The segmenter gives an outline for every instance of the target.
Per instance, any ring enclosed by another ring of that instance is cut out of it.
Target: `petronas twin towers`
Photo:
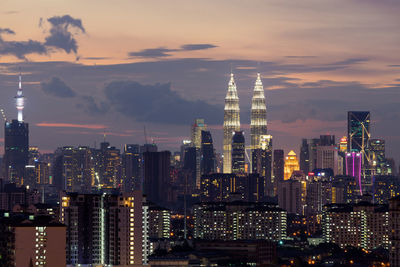
[[[234,79],[234,75],[231,73],[230,81],[229,81],[227,94],[225,98],[224,119],[223,129],[224,133],[223,148],[223,173],[232,173],[232,136],[235,131],[240,131],[240,117],[239,98],[237,92],[236,84]],[[251,110],[251,150],[260,148],[260,136],[267,134],[266,104],[263,86],[259,72],[254,86]]]

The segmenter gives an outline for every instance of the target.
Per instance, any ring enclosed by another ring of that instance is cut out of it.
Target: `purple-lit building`
[[[359,187],[360,193],[362,196],[362,184],[361,179],[362,159],[362,154],[357,152],[350,152],[352,153],[347,153],[345,159],[345,165],[346,175],[355,177],[357,183]]]

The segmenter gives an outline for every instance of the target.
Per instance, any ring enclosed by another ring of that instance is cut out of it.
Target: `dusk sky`
[[[143,127],[147,128],[147,135],[162,149],[177,151],[182,140],[190,137],[190,126],[195,118],[204,118],[211,130],[217,151],[222,151],[223,106],[231,67],[234,72],[240,99],[241,121],[245,134],[249,134],[251,96],[257,71],[262,75],[267,103],[268,130],[273,136],[274,148],[293,149],[298,152],[302,138],[312,138],[324,134],[335,134],[337,139],[347,134],[347,110],[371,110],[371,137],[386,139],[388,156],[400,161],[400,4],[399,0],[332,0],[222,1],[157,1],[87,0],[83,1],[25,0],[1,0],[0,8],[0,107],[4,109],[8,120],[17,118],[14,98],[18,84],[19,67],[23,75],[23,90],[27,99],[24,114],[30,128],[30,145],[37,145],[42,152],[50,152],[62,145],[99,145],[105,132],[107,141],[120,148],[127,143],[144,143]],[[3,147],[4,130],[0,130],[0,140]]]

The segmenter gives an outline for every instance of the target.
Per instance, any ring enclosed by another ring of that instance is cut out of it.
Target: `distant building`
[[[195,173],[196,185],[198,188],[200,184],[201,168],[201,157],[202,137],[202,131],[206,131],[207,130],[207,126],[204,121],[204,119],[196,119],[193,125],[192,126],[191,133],[191,137],[192,145],[195,147],[196,151],[196,166]]]
[[[170,185],[170,162],[171,153],[168,151],[163,151],[161,152],[146,152],[142,155],[144,155],[144,188],[143,186],[144,193],[149,201],[162,206],[169,201]]]
[[[232,173],[245,173],[245,140],[243,132],[239,131],[235,131],[233,136],[232,139],[232,154],[231,152],[232,158]]]
[[[16,214],[4,213],[0,219],[0,244],[1,266],[8,266],[24,267],[29,266],[66,266],[66,227],[62,224],[52,221],[47,217],[38,217],[30,216],[24,219],[25,213]]]
[[[87,147],[79,147],[75,148],[70,146],[66,146],[56,150],[56,157],[54,163],[53,173],[54,177],[54,183],[59,191],[63,190],[69,192],[91,192],[92,186],[94,186],[95,181],[94,164],[92,157],[92,150]]]
[[[357,183],[359,191],[359,193],[361,196],[363,191],[362,187],[363,183],[362,182],[362,154],[356,152],[346,153],[345,164],[346,176],[351,176],[355,178],[355,182]]]
[[[195,205],[193,209],[194,217],[194,237],[207,240],[256,240],[260,239],[276,241],[283,240],[286,236],[286,232],[287,216],[285,211],[277,207],[273,204],[240,202],[220,203],[202,203]]]
[[[101,194],[90,194],[62,193],[60,199],[60,222],[66,225],[67,229],[67,245],[66,254],[67,264],[74,265],[82,264],[93,265],[118,265],[127,266],[135,264],[142,265],[142,196],[141,191],[134,191],[136,192],[119,195]]]
[[[389,224],[388,229],[390,229],[389,234],[390,247],[389,248],[389,258],[390,266],[396,266],[396,267],[400,266],[400,197],[398,196],[389,200]]]
[[[3,163],[4,173],[5,180],[11,183],[14,183],[18,186],[22,186],[24,183],[25,170],[25,166],[28,165],[29,155],[29,124],[22,121],[15,120],[10,121],[12,122],[5,121],[4,147],[5,151],[2,163]]]
[[[232,173],[232,136],[235,131],[240,131],[240,117],[239,98],[237,92],[236,85],[233,73],[231,73],[230,78],[228,85],[228,90],[225,99],[224,117],[223,132],[224,132],[223,139],[223,173]]]
[[[290,179],[291,175],[292,175],[293,171],[300,170],[300,168],[298,160],[296,154],[293,150],[291,150],[285,159],[284,172],[284,180],[286,180]]]
[[[216,171],[216,164],[215,153],[213,144],[213,140],[210,131],[201,131],[201,162],[200,167],[201,171],[201,175],[213,173],[217,172]],[[197,186],[199,189],[200,187],[200,181],[199,179]]]
[[[321,169],[331,169],[333,172],[335,176],[339,173],[338,154],[338,149],[336,145],[320,145],[318,146],[317,147],[317,161],[316,168]]]
[[[287,180],[278,182],[278,191],[277,189],[278,201],[279,207],[285,210],[289,213],[297,214],[302,215],[304,211],[304,204],[302,200],[302,185],[301,181],[291,179]]]
[[[276,181],[280,181],[284,180],[284,170],[285,162],[284,155],[284,151],[280,149],[275,149],[273,152],[273,172],[274,180]]]
[[[140,190],[142,185],[141,180],[141,176],[140,172],[141,168],[141,163],[140,146],[136,144],[126,144],[124,147],[124,151],[122,155],[122,170],[123,192],[131,192],[135,190]]]
[[[337,244],[342,248],[349,246],[362,248],[368,250],[372,250],[381,247],[388,249],[390,244],[389,239],[390,230],[389,219],[389,211],[387,205],[376,205],[366,202],[361,202],[357,204],[333,204],[325,206],[325,210],[323,214],[322,224],[323,232],[324,242]]]

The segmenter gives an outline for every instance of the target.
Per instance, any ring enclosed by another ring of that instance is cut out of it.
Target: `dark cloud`
[[[16,33],[12,30],[8,28],[0,28],[0,34],[4,34],[2,33],[9,34],[14,34]],[[1,35],[0,38],[1,40]]]
[[[91,96],[81,96],[82,101],[83,99],[84,104],[78,104],[77,107],[82,109],[86,112],[91,115],[102,115],[106,113],[109,109],[109,105],[107,103],[103,102],[97,103],[97,101]]]
[[[286,56],[286,58],[290,58],[301,59],[313,58],[317,58],[317,56]]]
[[[64,50],[67,53],[73,52],[76,54],[78,49],[78,45],[76,40],[73,36],[78,32],[85,33],[85,30],[80,19],[73,18],[69,15],[62,16],[55,16],[46,20],[51,24],[50,35],[45,38],[45,45],[48,46]],[[76,30],[74,34],[71,30]]]
[[[132,118],[138,121],[147,122],[167,124],[188,124],[192,122],[194,118],[205,118],[210,123],[215,123],[218,121],[215,115],[223,112],[223,108],[215,105],[212,105],[200,100],[194,101],[185,99],[177,93],[171,90],[171,83],[148,85],[144,85],[137,82],[126,82],[121,81],[109,83],[104,90],[106,98],[115,111]]]
[[[168,57],[172,56],[172,52],[192,51],[199,50],[203,50],[217,47],[216,45],[210,44],[184,44],[186,45],[182,45],[179,49],[172,49],[164,47],[153,48],[140,50],[140,51],[133,52],[127,53],[130,57],[151,58],[157,58]]]
[[[131,57],[151,58],[154,58],[167,57],[171,56],[170,52],[178,51],[175,49],[169,49],[164,47],[160,47],[158,48],[146,49],[135,52],[130,52],[129,55]]]
[[[400,64],[394,64],[392,65],[387,65],[388,67],[392,67],[396,68],[400,67]]]
[[[41,85],[42,90],[47,94],[53,96],[63,98],[68,98],[75,97],[76,93],[63,81],[59,78],[58,77],[54,77],[48,82],[42,82]]]
[[[33,53],[41,54],[45,54],[47,51],[43,44],[39,42],[31,40],[25,41],[7,41],[3,40],[1,34],[14,34],[16,33],[12,30],[8,28],[0,28],[0,55],[13,55],[21,59],[26,59],[25,55]]]
[[[88,60],[102,60],[111,59],[108,57],[83,57],[83,59]]]
[[[199,50],[203,50],[208,49],[215,48],[218,46],[211,44],[186,44],[181,46],[181,50],[188,51]]]

